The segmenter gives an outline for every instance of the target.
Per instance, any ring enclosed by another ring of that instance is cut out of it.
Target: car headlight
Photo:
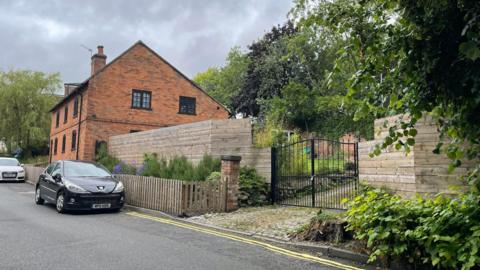
[[[25,171],[23,169],[21,170],[18,171],[19,174],[23,174]]]
[[[124,190],[124,186],[122,182],[119,181],[116,186],[114,190],[113,191],[114,193],[118,193],[123,191]]]
[[[89,193],[88,191],[81,187],[69,181],[64,181],[65,187],[70,191],[76,193]]]

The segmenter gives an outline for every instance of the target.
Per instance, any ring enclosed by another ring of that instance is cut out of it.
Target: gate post
[[[271,184],[270,182],[271,190],[271,203],[274,205],[277,199],[276,197],[277,191],[276,192],[277,179],[277,150],[275,147],[271,147]]]
[[[225,211],[228,212],[233,211],[238,209],[238,203],[239,181],[239,176],[241,156],[221,155],[221,181],[225,183],[226,187],[225,207]]]
[[[310,155],[311,160],[311,176],[312,194],[312,207],[315,207],[315,139],[311,139],[311,152],[310,150],[311,156]]]

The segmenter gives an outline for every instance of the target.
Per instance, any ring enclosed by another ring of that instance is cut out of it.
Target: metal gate
[[[309,139],[278,147],[272,148],[272,166],[271,189],[272,201],[277,204],[311,207],[316,207],[338,209],[345,209],[345,205],[342,202],[344,198],[352,199],[358,191],[358,143],[354,142],[346,142],[323,139]]]

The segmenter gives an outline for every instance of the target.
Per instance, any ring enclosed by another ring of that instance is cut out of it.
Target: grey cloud
[[[237,44],[244,47],[259,37],[274,25],[283,23],[292,4],[290,0],[211,0],[207,1],[189,0],[167,1],[88,0],[80,1],[14,1],[0,0],[0,69],[29,69],[47,72],[60,72],[65,82],[76,82],[84,80],[89,75],[89,52],[79,46],[83,44],[93,49],[99,44],[103,44],[109,60],[113,59],[137,40],[141,39],[174,65],[190,77],[212,65],[221,65],[229,49]]]

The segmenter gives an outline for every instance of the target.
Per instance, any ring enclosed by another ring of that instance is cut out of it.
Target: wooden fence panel
[[[183,194],[183,207],[185,214],[189,215],[196,214],[200,214],[208,212],[225,212],[225,205],[226,187],[223,182],[183,182],[184,188],[182,188]]]
[[[129,175],[116,175],[116,178],[124,183],[126,196],[126,203],[130,205],[161,211],[176,215],[184,215],[201,214],[209,212],[223,212],[225,209],[226,185],[222,182],[191,182],[169,179]]]

